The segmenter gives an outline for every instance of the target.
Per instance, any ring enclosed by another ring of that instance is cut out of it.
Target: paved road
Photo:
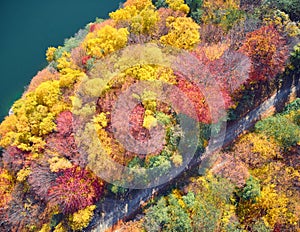
[[[179,177],[170,182],[152,189],[136,190],[129,192],[125,200],[118,200],[106,199],[103,201],[98,209],[101,213],[92,222],[90,227],[94,228],[90,231],[97,232],[101,232],[113,226],[120,220],[137,214],[142,204],[150,199],[153,195],[163,193],[167,186],[174,183]],[[219,142],[216,138],[216,144],[222,144],[226,146],[233,142],[240,134],[249,129],[267,113],[273,108],[283,104],[282,99],[288,99],[288,96],[298,93],[299,95],[300,87],[300,83],[297,81],[297,86],[293,86],[279,91],[259,106],[250,112],[243,118],[226,129],[225,137],[221,138]],[[209,168],[213,160],[212,154],[221,147],[217,146],[205,152],[200,159],[196,159],[192,160],[188,168],[192,169],[201,166],[203,171],[207,168]],[[199,165],[204,164],[206,165]]]

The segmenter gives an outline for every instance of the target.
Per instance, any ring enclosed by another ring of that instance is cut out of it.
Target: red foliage
[[[92,57],[89,56],[84,56],[82,59],[82,65],[86,65],[88,60]]]
[[[250,61],[246,56],[238,52],[226,51],[221,58],[214,61],[208,63],[208,67],[210,72],[219,83],[221,87],[225,88],[229,93],[233,93],[233,92],[241,87],[246,81],[249,77],[250,70],[251,66]]]
[[[200,63],[206,66],[207,66],[213,61],[210,61],[208,57],[205,55],[204,48],[206,45],[204,44],[202,44],[198,46],[192,53],[197,59]]]
[[[145,111],[144,107],[140,104],[133,109],[133,110],[130,115],[130,132],[131,134],[136,140],[141,141],[147,141],[149,138],[150,137],[149,130],[143,127],[144,115]]]
[[[217,70],[218,70],[218,67],[214,67],[213,63],[206,58],[205,55],[190,53],[185,53],[180,56],[177,61],[174,62],[175,72],[178,78],[177,85],[190,100],[193,104],[197,114],[197,120],[204,123],[217,122],[222,117],[224,117],[225,110],[232,106],[232,100],[230,95],[229,86],[224,82],[228,79],[219,77]],[[192,107],[185,106],[187,112],[183,112],[191,117]],[[172,93],[174,94],[173,98],[179,102],[182,101],[177,93]],[[213,73],[210,67],[209,63],[214,69]],[[231,72],[227,75],[231,76]]]
[[[112,91],[110,91],[104,94],[106,95],[101,97],[98,100],[97,105],[100,112],[110,112],[112,109],[114,102],[116,98],[116,94]]]
[[[201,64],[205,66],[209,72],[209,76],[210,75],[219,83],[220,87],[224,89],[224,91],[232,94],[236,90],[240,88],[246,81],[249,77],[250,70],[251,66],[251,60],[247,56],[240,52],[234,51],[231,49],[226,50],[221,56],[220,58],[214,60],[210,60],[206,55],[204,50],[206,45],[201,45],[193,53],[197,58]]]
[[[82,169],[78,166],[74,166],[74,167],[60,171],[59,176],[55,181],[55,184],[49,189],[48,194],[48,199],[51,204],[59,206],[63,214],[73,213],[77,211],[95,203],[100,197],[103,191],[103,182],[96,176],[92,172],[85,169]]]
[[[73,120],[73,116],[72,112],[68,111],[64,111],[57,116],[56,121],[57,126],[57,130],[59,134],[60,135],[64,136],[69,135],[72,133],[73,133],[73,123],[72,125]]]
[[[225,38],[225,33],[221,26],[220,26],[213,24],[204,24],[206,25],[201,25],[200,29],[201,41],[204,43],[210,44],[211,43],[217,43],[221,41]]]
[[[288,57],[288,48],[285,40],[274,27],[273,25],[269,25],[271,26],[266,26],[254,31],[247,34],[246,39],[240,49],[240,51],[247,55],[251,59],[252,65],[249,80],[252,81],[256,81],[265,80],[273,78],[278,74],[284,71],[286,61]]]
[[[47,148],[51,150],[52,151],[59,153],[60,155],[65,157],[69,159],[75,163],[83,167],[86,165],[86,160],[83,155],[81,155],[78,151],[78,147],[77,147],[73,131],[73,116],[71,112],[69,111],[65,111],[61,113],[57,117],[56,121],[57,125],[57,133],[54,133],[49,136],[48,137],[46,141],[47,143]]]
[[[47,138],[47,148],[69,159],[75,163],[81,166],[85,166],[85,160],[78,152],[78,148],[75,142],[75,139],[73,134],[69,135],[70,136],[65,136],[54,134]]]
[[[92,32],[94,32],[96,28],[97,24],[92,24],[90,27],[89,31]]]
[[[177,86],[188,98],[193,104],[194,105],[189,107],[189,108],[185,107],[185,109],[191,109],[193,108],[196,112],[198,118],[193,118],[203,123],[210,123],[212,119],[209,110],[209,108],[206,102],[205,103],[205,98],[201,91],[201,90],[197,85],[186,80],[185,78],[178,76],[177,81]],[[188,112],[181,112],[191,117],[193,117],[193,115],[192,111]],[[175,97],[174,97],[174,99],[179,99]],[[180,104],[179,102],[178,105]]]

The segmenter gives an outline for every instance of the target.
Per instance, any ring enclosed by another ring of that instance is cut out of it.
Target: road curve
[[[162,194],[169,184],[173,184],[178,178],[182,177],[181,174],[179,176],[170,182],[162,185],[155,188],[139,190],[131,190],[126,198],[122,200],[106,199],[103,200],[98,208],[99,212],[100,212],[93,220],[87,231],[98,232],[102,232],[110,228],[119,221],[133,216],[137,214],[141,208],[141,206],[155,195]],[[284,104],[281,99],[288,99],[292,96],[299,95],[300,87],[299,79],[295,84],[277,92],[259,106],[251,111],[244,117],[226,129],[225,139],[224,137],[221,141],[224,147],[230,144],[240,135],[254,126],[256,122],[278,106]],[[209,168],[213,160],[213,153],[220,147],[216,147],[207,151],[200,157],[202,158],[192,160],[188,168],[191,169],[199,167],[199,164],[202,168],[202,172],[208,168]],[[201,163],[207,164],[205,165],[200,165]]]

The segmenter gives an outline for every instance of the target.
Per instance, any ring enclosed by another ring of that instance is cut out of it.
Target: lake
[[[1,30],[0,43],[0,66],[1,70],[0,101],[0,122],[7,115],[10,108],[14,101],[21,97],[23,90],[30,82],[33,76],[47,65],[45,58],[45,51],[50,46],[56,47],[63,44],[65,38],[73,36],[80,28],[84,28],[86,24],[95,20],[96,17],[101,18],[108,18],[108,13],[117,9],[122,1],[118,0],[103,1],[99,0],[60,0],[44,1],[32,0],[20,1],[13,0],[9,1],[0,1],[0,26]]]

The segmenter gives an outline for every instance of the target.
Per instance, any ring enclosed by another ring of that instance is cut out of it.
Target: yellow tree
[[[137,3],[133,1],[129,4],[125,4],[125,7],[118,10],[109,14],[111,18],[112,19],[119,25],[124,27],[128,27],[129,31],[135,34],[144,34],[149,33],[154,30],[156,25],[159,20],[158,13],[155,9],[154,5],[149,1],[142,1],[141,3]]]
[[[127,0],[124,4],[125,7],[132,6],[134,6],[136,9],[140,11],[141,10],[149,6],[152,6],[153,5],[151,0]]]
[[[266,136],[262,134],[258,133],[249,133],[240,138],[240,140],[235,144],[233,149],[233,153],[236,157],[244,162],[247,166],[252,168],[255,167],[260,167],[266,163],[271,161],[276,158],[281,156],[280,153],[280,146],[276,143],[274,139],[270,139]]]
[[[192,20],[191,18],[185,17],[181,17],[175,18],[170,16],[167,20],[167,25],[170,29],[168,34],[164,36],[161,37],[160,41],[164,44],[170,45],[175,47],[178,48],[183,49],[190,50],[194,48],[196,44],[200,42],[199,25]]]
[[[33,91],[26,94],[20,99],[13,104],[13,115],[6,118],[0,128],[0,134],[1,136],[0,145],[5,148],[11,145],[15,146],[24,151],[29,151],[36,152],[45,146],[44,136],[55,130],[56,125],[54,121],[57,115],[64,110],[68,108],[67,104],[61,100],[61,91],[59,87],[59,81],[55,80],[56,81],[46,81],[41,84]]]
[[[97,30],[88,34],[82,44],[88,55],[97,58],[102,58],[102,57],[126,46],[128,38],[127,38],[129,33],[127,29],[125,28],[116,29],[111,26],[107,25],[99,30]]]
[[[9,174],[7,170],[0,168],[0,197],[1,199],[0,204],[0,208],[5,207],[7,203],[11,200],[11,193],[13,189],[14,185],[14,181],[12,176]]]
[[[166,0],[166,1],[171,9],[175,10],[176,11],[181,11],[187,14],[188,12],[189,14],[190,9],[188,5],[184,3],[184,0]]]
[[[71,54],[67,52],[63,52],[62,56],[57,60],[57,68],[60,74],[59,82],[59,86],[62,87],[71,87],[76,81],[80,80],[81,77],[85,76],[85,73],[81,71],[79,67],[74,63],[71,57]]]

